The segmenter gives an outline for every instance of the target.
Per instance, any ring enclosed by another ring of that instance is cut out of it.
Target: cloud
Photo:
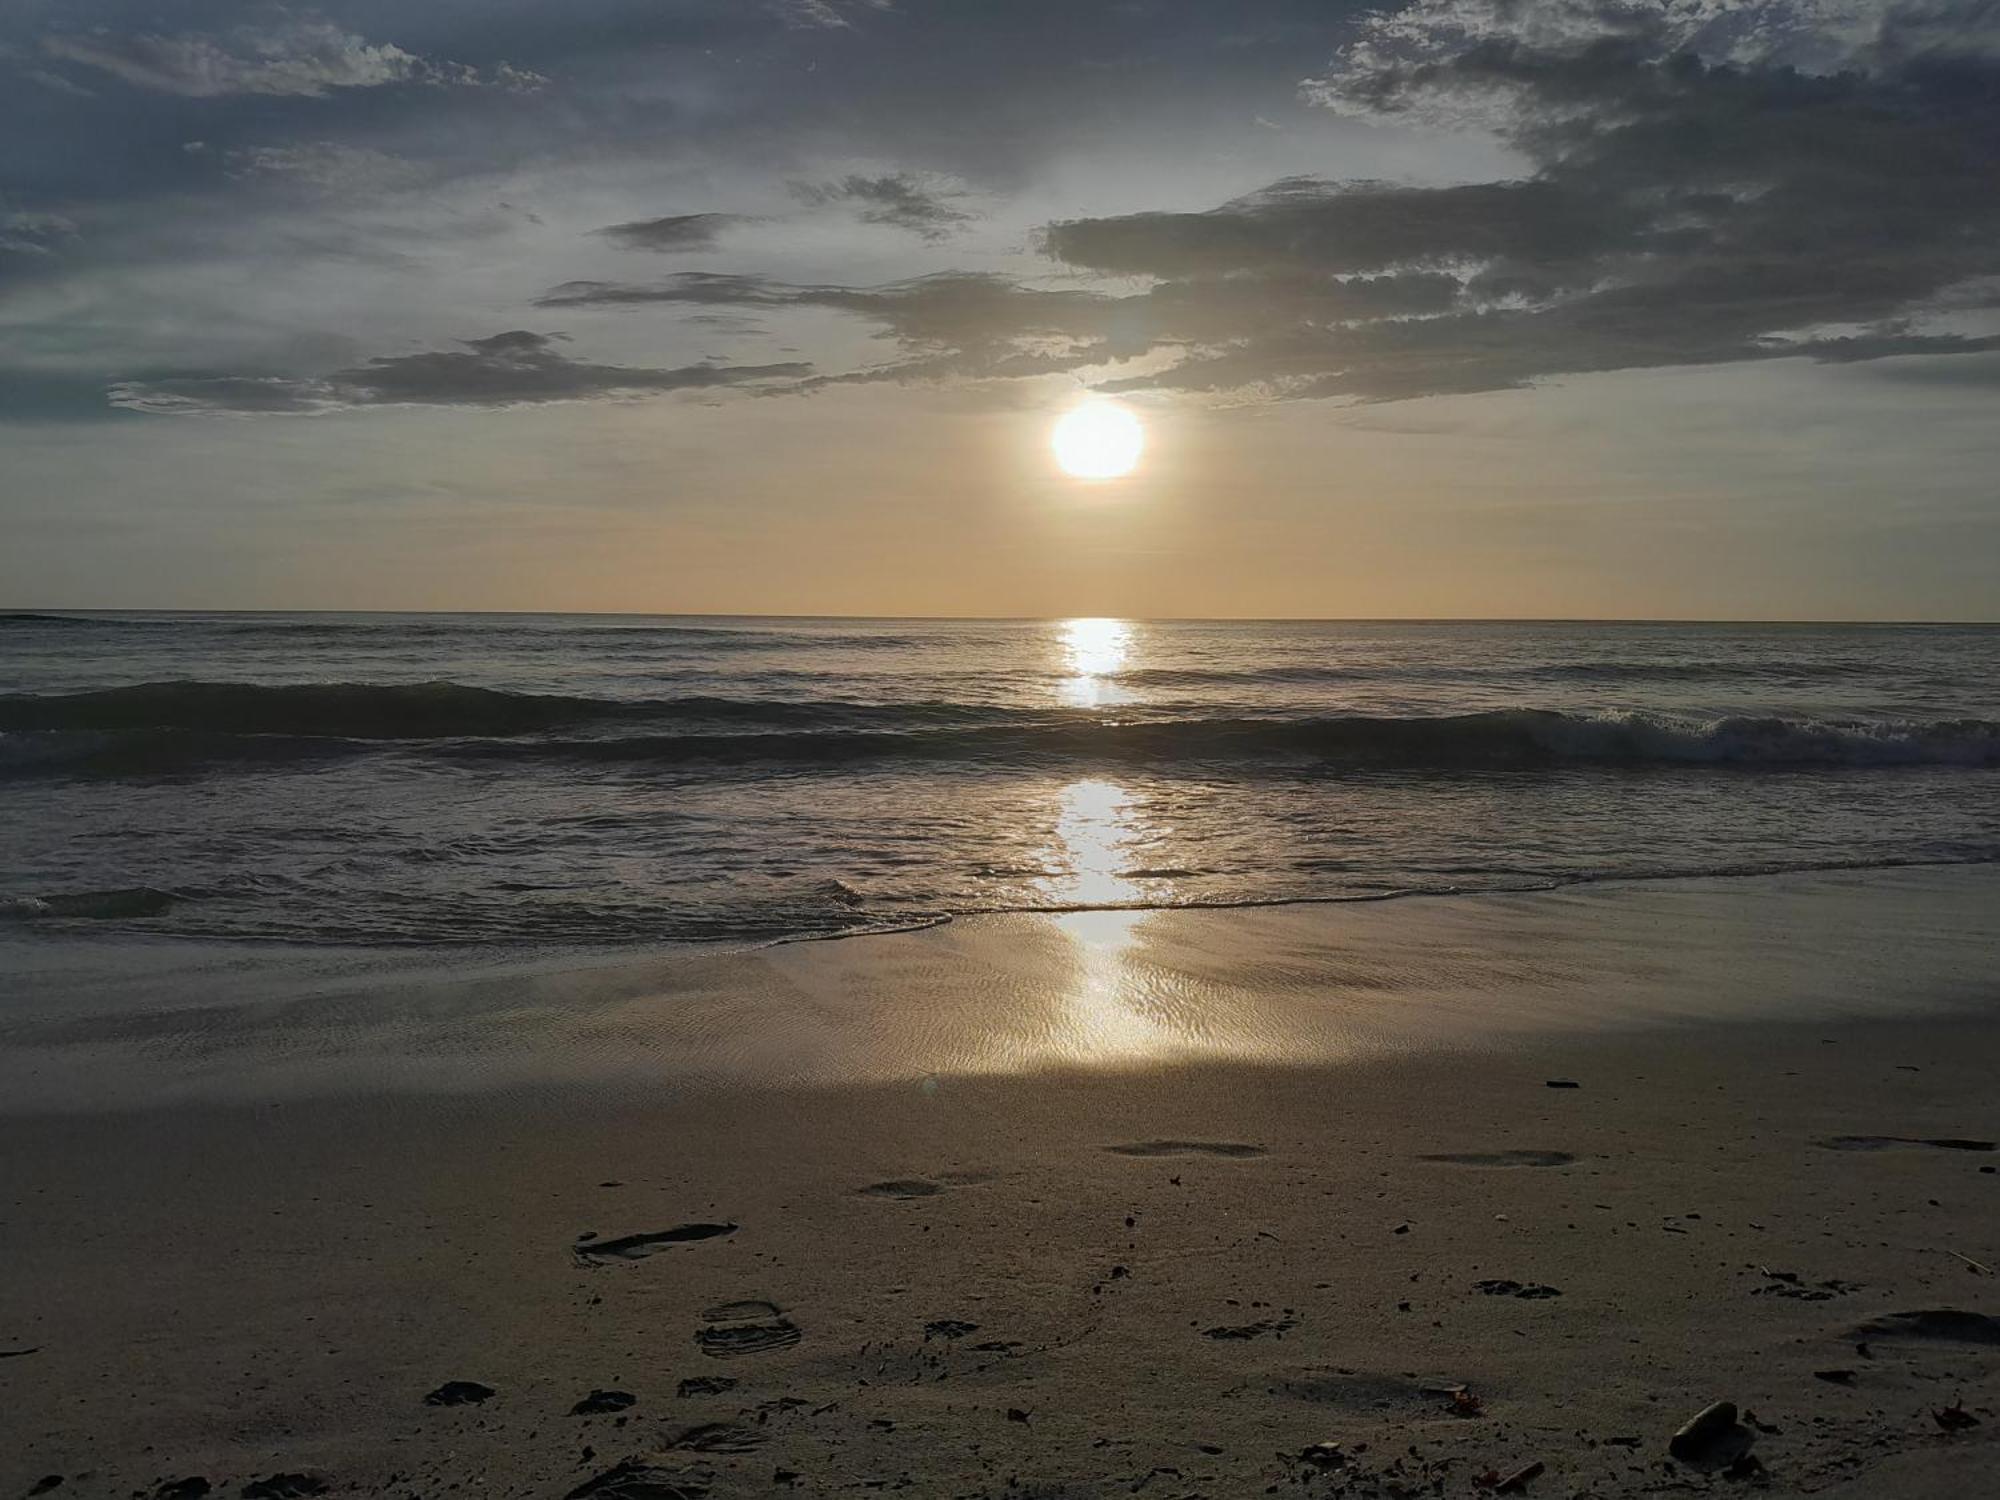
[[[562,336],[516,329],[464,343],[463,349],[381,357],[322,378],[206,375],[113,384],[108,399],[116,408],[161,415],[216,414],[303,415],[374,406],[461,406],[493,408],[710,389],[807,376],[811,366],[795,363],[740,366],[701,364],[666,369],[601,365],[569,359],[554,346]]]
[[[390,43],[375,44],[324,20],[297,16],[274,26],[240,27],[224,35],[93,32],[44,36],[41,50],[53,59],[105,72],[137,88],[195,99],[242,95],[324,97],[332,91],[417,83],[532,89],[546,80],[504,62],[485,72],[458,63],[429,61]]]
[[[722,231],[741,221],[743,216],[723,213],[692,213],[616,224],[605,227],[595,232],[628,248],[667,253],[714,248]]]
[[[960,190],[927,185],[907,173],[876,177],[851,175],[834,182],[817,184],[795,183],[791,190],[799,200],[813,206],[847,203],[857,205],[861,222],[903,229],[932,242],[945,239],[975,216],[952,206],[951,200],[965,196]]]
[[[1413,271],[1390,276],[1326,280],[1285,274],[1169,282],[1127,296],[1078,288],[1040,289],[991,273],[945,273],[872,288],[793,285],[753,276],[693,271],[645,284],[573,282],[552,289],[537,305],[558,308],[675,304],[766,309],[810,307],[842,311],[870,321],[900,349],[897,361],[800,383],[799,390],[839,382],[957,378],[993,379],[1053,373],[1131,359],[1161,346],[1203,347],[1253,331],[1279,337],[1308,315],[1330,320],[1421,315],[1448,307],[1459,291],[1452,276]]]
[[[0,204],[0,255],[45,256],[54,252],[58,246],[75,239],[78,233],[77,225],[64,215],[43,211],[18,210],[9,212]]]
[[[1839,362],[1979,353],[1995,343],[1969,316],[2000,304],[2000,144],[1991,105],[2000,92],[2000,3],[1883,6],[1875,0],[1422,0],[1363,20],[1335,67],[1303,86],[1312,102],[1375,122],[1444,125],[1499,135],[1526,163],[1518,177],[1433,186],[1292,176],[1203,212],[1140,212],[1049,224],[1040,245],[1072,278],[1063,286],[958,271],[877,287],[783,284],[752,276],[693,274],[643,284],[570,283],[547,294],[543,306],[685,305],[832,308],[869,320],[898,350],[890,361],[797,382],[1008,378],[1147,360],[1106,387],[1371,401],[1516,388],[1569,374],[1794,358]],[[860,204],[863,217],[938,239],[966,217],[941,193],[900,175],[794,189],[809,202]]]
[[[854,28],[853,14],[857,12],[883,12],[893,9],[892,0],[818,0],[768,0],[769,9],[788,26],[804,30],[844,30]]]
[[[425,177],[418,165],[386,152],[327,141],[233,148],[221,154],[225,169],[232,178],[275,180],[329,194],[392,191],[413,186]],[[198,142],[183,148],[193,154],[203,153]]]

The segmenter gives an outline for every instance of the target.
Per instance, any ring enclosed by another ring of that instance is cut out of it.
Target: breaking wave
[[[75,694],[0,696],[0,775],[177,775],[230,763],[269,764],[390,752],[458,761],[576,761],[781,766],[793,770],[871,760],[917,760],[996,767],[1101,762],[1325,765],[1368,769],[1453,770],[1666,766],[1785,770],[2000,766],[2000,723],[1987,719],[1845,720],[1740,716],[1701,720],[1647,713],[1582,713],[1524,709],[1432,716],[1121,716],[1092,710],[1035,710],[955,703],[886,704],[825,699],[796,701],[697,696],[637,700],[523,693],[443,682],[400,685],[164,682]]]

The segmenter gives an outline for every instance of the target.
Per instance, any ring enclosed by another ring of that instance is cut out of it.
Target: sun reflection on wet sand
[[[1075,1062],[1123,1064],[1185,1052],[1189,1039],[1163,1021],[1143,970],[1131,960],[1152,910],[1071,910],[1051,919],[1069,942],[1075,964],[1042,1044],[1047,1053]],[[1052,842],[1044,858],[1052,873],[1040,883],[1051,900],[1067,905],[1128,908],[1145,897],[1144,887],[1125,873],[1131,853],[1140,840],[1133,795],[1125,788],[1106,780],[1079,780],[1062,788]]]
[[[1125,667],[1133,644],[1133,628],[1128,622],[1109,618],[1081,618],[1064,621],[1060,643],[1063,654],[1063,668],[1067,675],[1058,689],[1064,701],[1076,707],[1094,707],[1125,701],[1129,695],[1116,683],[1116,675]]]

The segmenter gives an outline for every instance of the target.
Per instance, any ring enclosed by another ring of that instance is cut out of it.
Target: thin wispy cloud
[[[821,183],[795,183],[792,187],[793,196],[809,206],[850,205],[862,222],[905,230],[927,241],[943,241],[976,217],[955,204],[966,195],[959,189],[925,183],[908,173],[879,176],[849,175],[836,181]]]
[[[50,34],[42,38],[41,49],[48,58],[110,75],[134,87],[193,98],[251,95],[322,97],[335,90],[376,88],[409,83],[530,88],[547,81],[534,73],[505,64],[484,71],[463,64],[422,58],[392,43],[373,42],[322,19],[298,15],[267,25],[246,25],[225,33],[121,34],[106,31]]]

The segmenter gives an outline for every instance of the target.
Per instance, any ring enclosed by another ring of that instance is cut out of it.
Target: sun
[[[1070,477],[1093,480],[1118,478],[1132,473],[1144,448],[1144,427],[1131,410],[1113,401],[1097,398],[1071,409],[1056,422],[1050,441],[1058,467]]]

